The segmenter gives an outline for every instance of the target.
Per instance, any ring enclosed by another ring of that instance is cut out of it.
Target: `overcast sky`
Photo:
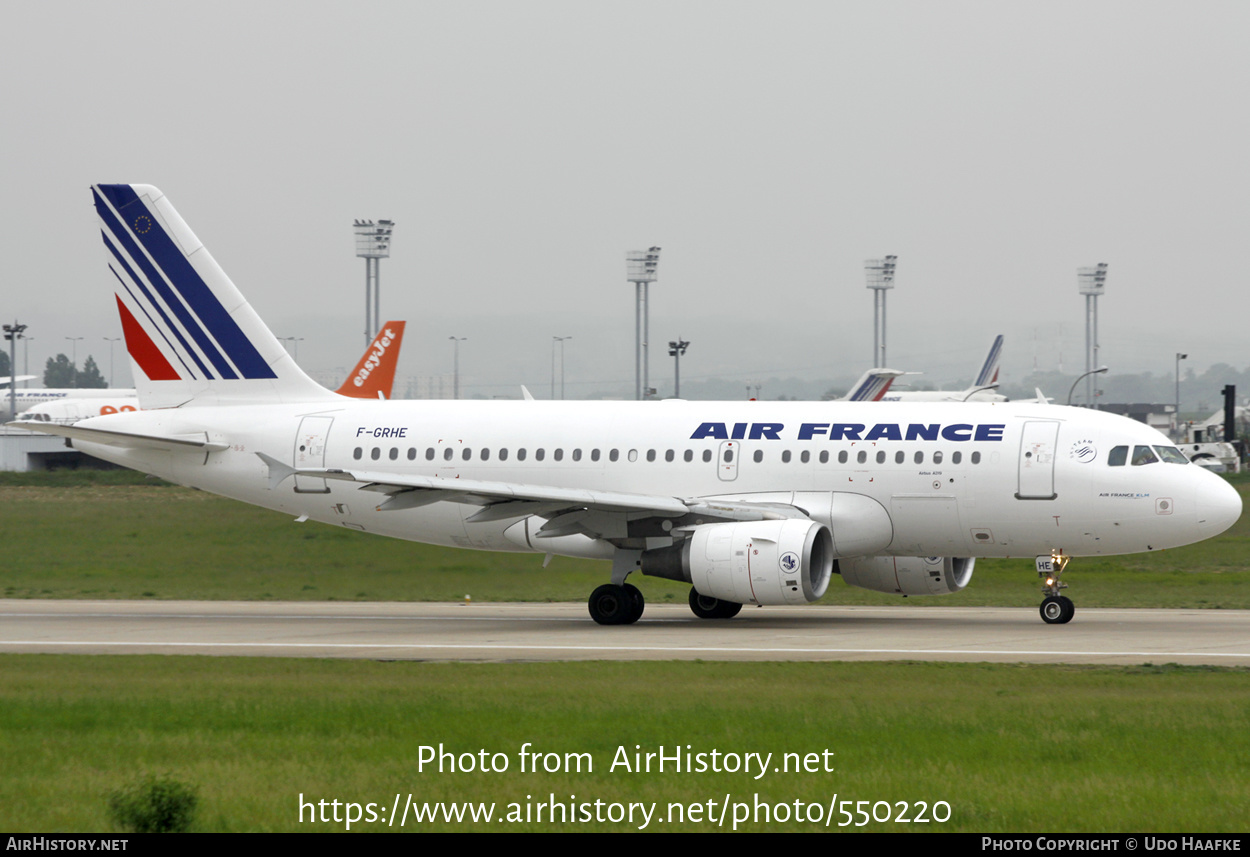
[[[1250,144],[1250,5],[1243,2],[612,2],[112,3],[7,3],[0,43],[5,188],[0,316],[29,324],[31,368],[70,346],[70,335],[108,371],[108,337],[121,335],[88,188],[94,182],[152,183],[162,189],[278,336],[300,336],[299,361],[313,372],[351,366],[363,349],[364,262],[354,256],[353,218],[395,219],[393,257],[382,263],[382,317],[409,321],[400,374],[450,373],[453,335],[460,337],[465,390],[491,394],[549,390],[553,336],[567,336],[569,393],[633,388],[633,288],[625,282],[624,251],[656,244],[664,248],[652,309],[652,381],[670,385],[669,338],[691,340],[682,378],[853,377],[872,363],[872,298],[862,274],[865,258],[898,254],[897,286],[889,295],[889,364],[936,381],[971,377],[996,333],[1007,334],[1004,371],[1016,380],[1032,369],[1083,369],[1083,309],[1075,269],[1105,261],[1111,266],[1101,308],[1102,357],[1113,371],[1170,373],[1178,350],[1198,369],[1219,361],[1246,367],[1247,200]]]

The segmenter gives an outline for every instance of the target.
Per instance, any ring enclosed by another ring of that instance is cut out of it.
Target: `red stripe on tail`
[[[148,378],[153,381],[176,381],[181,379],[179,374],[163,355],[123,303],[119,296],[115,295],[129,354]]]

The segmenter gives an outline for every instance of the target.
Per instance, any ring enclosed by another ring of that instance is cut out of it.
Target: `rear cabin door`
[[[298,469],[324,468],[328,435],[333,418],[326,416],[307,416],[301,420],[295,440],[293,454],[293,466]],[[325,479],[296,475],[294,489],[296,493],[331,493]]]

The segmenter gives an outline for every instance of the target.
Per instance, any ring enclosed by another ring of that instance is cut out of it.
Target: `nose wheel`
[[[1059,593],[1068,586],[1059,579],[1071,558],[1059,551],[1047,556],[1036,557],[1036,565],[1039,577],[1043,578],[1043,593],[1044,597],[1039,610],[1042,620],[1048,624],[1065,624],[1071,621],[1075,612],[1075,606],[1071,599]]]

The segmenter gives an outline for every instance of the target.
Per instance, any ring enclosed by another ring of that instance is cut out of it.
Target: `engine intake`
[[[926,557],[901,557],[880,556],[838,559],[837,570],[849,585],[881,592],[908,595],[941,595],[955,593],[965,588],[971,580],[976,558]]]
[[[834,563],[833,539],[828,527],[804,518],[748,522],[735,522],[697,526],[683,542],[667,548],[643,552],[640,567],[644,574],[691,583],[700,594],[735,603],[766,605],[800,604],[817,600],[824,595],[830,581]]]

